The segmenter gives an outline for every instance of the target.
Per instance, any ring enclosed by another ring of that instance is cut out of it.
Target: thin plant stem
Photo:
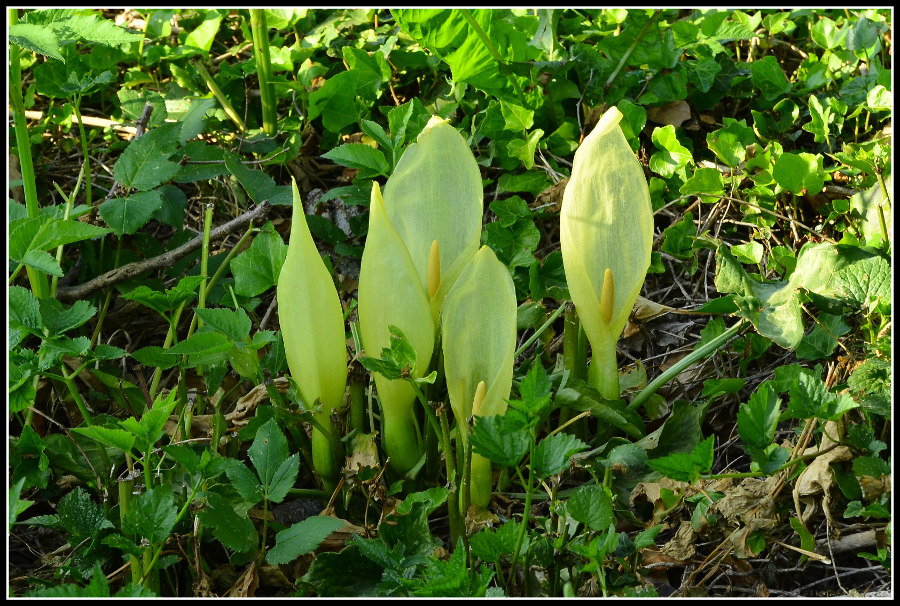
[[[532,463],[536,440],[532,439],[529,448],[528,479],[527,485],[523,482],[526,487],[526,492],[524,510],[522,516],[522,525],[519,530],[512,556],[509,575],[506,584],[508,589],[512,587],[512,584],[515,574],[518,557],[526,532],[534,489],[533,485],[534,479],[534,474],[532,468]],[[521,473],[517,470],[521,482],[522,480]]]
[[[199,74],[206,84],[209,89],[219,102],[225,112],[238,128],[242,132],[246,131],[246,126],[218,85],[203,65],[199,62],[192,63]]]
[[[73,102],[73,109],[77,121],[81,143],[82,152],[84,160],[85,192],[85,202],[88,207],[92,209],[92,192],[91,177],[90,162],[88,150],[88,144],[80,110],[81,95],[77,95]]]
[[[706,357],[727,344],[735,337],[746,324],[743,319],[708,343],[699,347],[673,365],[648,384],[645,388],[634,397],[627,407],[633,411],[646,402],[649,397],[670,380],[698,361]]]
[[[524,352],[564,311],[566,302],[563,303],[531,337],[522,344],[514,353],[514,358],[516,358]]]
[[[459,538],[464,534],[464,525],[460,516],[459,497],[461,483],[457,475],[453,452],[450,445],[450,432],[446,408],[442,405],[437,412],[441,427],[442,449],[443,447],[448,482],[452,482],[455,487],[448,496],[447,504],[450,529],[450,539],[451,549],[455,549]]]
[[[85,173],[85,163],[82,166],[74,188],[70,195],[66,196],[55,181],[54,186],[65,201],[64,220],[68,220],[70,216],[73,202],[81,185],[83,176]],[[50,296],[55,298],[59,277],[54,275],[51,279],[50,290]],[[61,264],[63,256],[64,245],[57,246],[56,257],[57,264]]]

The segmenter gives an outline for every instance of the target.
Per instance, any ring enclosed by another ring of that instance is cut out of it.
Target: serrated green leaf
[[[198,514],[204,525],[212,529],[213,535],[228,549],[240,553],[251,552],[257,545],[257,534],[252,522],[246,515],[239,515],[225,497],[215,492],[205,492],[201,496],[206,502]]]
[[[609,496],[603,488],[596,484],[585,484],[576,489],[566,502],[566,511],[573,519],[584,524],[587,528],[597,531],[605,531],[614,520],[612,502]]]
[[[98,538],[101,531],[108,528],[113,528],[113,524],[106,518],[102,507],[92,501],[89,494],[82,487],[77,487],[61,499],[57,507],[58,524],[68,533],[71,544],[76,545],[85,539]]]
[[[314,551],[330,534],[346,526],[345,522],[335,518],[323,516],[312,516],[276,534],[276,544],[267,552],[266,559],[268,563],[273,565],[286,564],[300,556]]]
[[[504,422],[505,417],[500,415],[485,417],[475,417],[474,432],[471,437],[474,452],[501,466],[516,466],[521,459],[528,450],[530,441],[528,433],[522,429],[511,430]]]
[[[131,432],[124,429],[120,429],[98,426],[82,427],[74,428],[73,431],[91,438],[105,445],[111,446],[126,453],[130,453],[135,441],[135,437]]]
[[[434,511],[445,503],[450,491],[444,487],[436,486],[423,491],[414,493],[407,496],[397,505],[397,512],[401,515],[405,515],[411,512],[414,503],[421,502],[425,504],[426,508],[426,513],[430,515]]]
[[[64,61],[63,57],[60,52],[60,41],[53,30],[39,25],[28,23],[17,23],[10,26],[8,30],[9,41],[29,51],[36,52],[57,60]]]
[[[160,346],[148,346],[139,349],[129,354],[133,358],[143,365],[149,367],[157,367],[165,371],[179,363],[179,358]]]
[[[179,123],[167,123],[132,141],[116,162],[113,171],[114,175],[121,185],[143,191],[152,189],[172,179],[180,168],[179,164],[167,159],[175,152],[178,142]]]
[[[113,198],[100,204],[99,211],[101,217],[117,235],[132,234],[145,225],[162,206],[163,200],[161,191],[157,189],[149,191],[141,191],[124,198]]]
[[[280,502],[292,486],[299,471],[299,455],[289,456],[287,441],[274,419],[270,419],[257,432],[255,439],[248,452],[250,459],[256,470],[263,487],[263,493],[266,498],[275,502]]]
[[[42,299],[39,303],[40,314],[44,326],[49,330],[51,335],[60,335],[80,326],[89,320],[97,313],[97,309],[87,301],[83,300],[76,301],[71,307],[67,308],[56,299]]]
[[[509,520],[494,530],[486,528],[474,535],[470,539],[470,545],[473,554],[484,562],[493,563],[499,562],[501,558],[512,556],[521,526],[516,520]],[[520,551],[526,552],[531,538],[526,534]]]
[[[42,325],[39,302],[30,290],[20,286],[10,286],[8,290],[9,314],[8,318],[10,330],[18,329],[36,334],[41,334]]]
[[[177,512],[174,502],[174,495],[170,486],[166,485],[150,489],[146,492],[135,497],[132,501],[131,506],[122,523],[122,531],[133,536],[146,538],[153,543],[158,543],[166,540],[173,529],[176,520]]]
[[[849,265],[839,270],[835,276],[835,288],[851,302],[862,307],[868,311],[875,309],[883,302],[887,304],[889,310],[891,302],[891,264],[881,256],[873,256]]]
[[[243,342],[249,340],[252,323],[246,312],[241,308],[234,309],[220,308],[199,308],[194,311],[204,323],[222,333],[231,340],[237,342]]]
[[[738,431],[743,442],[749,447],[751,456],[757,451],[767,448],[773,441],[780,414],[780,401],[771,386],[763,382],[746,403],[742,404],[738,412]]]
[[[549,436],[540,441],[535,447],[532,462],[533,471],[540,477],[548,477],[558,474],[568,467],[570,457],[577,452],[587,449],[587,445],[570,433],[558,433]]]
[[[234,346],[230,340],[224,334],[213,332],[198,332],[182,341],[168,350],[170,354],[199,355],[208,355],[218,353],[223,353],[231,350]]]
[[[238,461],[234,461],[225,468],[225,473],[238,493],[247,501],[253,504],[258,503],[263,497],[263,488],[258,477],[244,464]]]
[[[60,266],[56,259],[46,252],[38,250],[29,250],[21,260],[25,265],[32,268],[50,275],[61,277],[64,275]]]

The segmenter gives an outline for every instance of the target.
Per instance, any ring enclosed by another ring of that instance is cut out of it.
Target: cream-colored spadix
[[[622,332],[644,281],[649,264],[654,231],[652,207],[646,178],[619,125],[623,115],[613,106],[604,115],[576,152],[571,177],[565,189],[561,213],[561,248],[569,291],[591,345],[593,354],[589,380],[607,399],[619,398],[615,364],[615,344]]]

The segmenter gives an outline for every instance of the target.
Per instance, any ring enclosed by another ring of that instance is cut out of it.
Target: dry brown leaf
[[[794,505],[800,520],[805,526],[818,509],[818,496],[822,494],[822,505],[829,524],[834,528],[834,522],[830,509],[831,489],[834,482],[834,476],[830,464],[834,462],[848,461],[852,458],[851,452],[847,446],[837,446],[830,450],[835,443],[831,438],[838,435],[838,425],[833,421],[828,421],[825,426],[821,445],[807,448],[804,454],[814,454],[820,451],[828,451],[816,457],[810,465],[800,473],[794,485],[793,494]],[[806,506],[801,513],[801,502]]]
[[[270,398],[264,385],[257,385],[241,398],[237,401],[235,409],[230,413],[226,414],[225,418],[229,425],[230,430],[234,430],[242,428],[248,424],[252,415],[259,403]],[[283,377],[274,379],[274,384],[279,393],[287,393],[289,389],[289,382],[287,378]]]
[[[234,585],[225,593],[225,597],[253,597],[259,585],[259,578],[256,567],[255,559],[247,568]]]
[[[697,534],[689,521],[682,521],[675,535],[662,549],[663,554],[680,562],[685,562],[694,556],[696,552],[696,548]]]
[[[731,525],[751,524],[758,520],[767,520],[773,518],[775,514],[775,502],[772,496],[772,492],[778,482],[778,476],[771,476],[763,479],[755,478],[746,478],[738,485],[724,491],[726,495],[710,506],[710,513],[717,512],[724,516]]]
[[[691,112],[690,107],[686,101],[682,100],[676,100],[659,107],[648,107],[646,110],[647,118],[655,123],[665,125],[672,125],[677,128],[687,121],[691,119]]]
[[[540,207],[547,212],[559,212],[561,205],[564,191],[569,178],[563,178],[557,183],[549,187],[537,195],[535,201],[531,206],[532,210]]]

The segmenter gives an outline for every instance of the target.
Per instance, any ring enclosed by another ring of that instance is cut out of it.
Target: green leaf
[[[8,290],[9,314],[8,318],[10,331],[16,329],[40,335],[43,326],[41,318],[40,305],[38,301],[30,290],[20,286],[10,286]]]
[[[222,333],[232,341],[240,343],[248,341],[249,339],[252,323],[248,315],[241,307],[234,310],[225,308],[196,308],[195,312],[205,324]]]
[[[235,278],[235,291],[242,296],[253,297],[276,285],[278,277],[287,254],[288,247],[268,222],[265,228],[255,237],[250,247],[234,259],[231,263],[232,272]]]
[[[838,292],[854,305],[858,305],[868,312],[876,309],[882,304],[886,304],[888,311],[891,306],[891,264],[881,256],[872,256],[841,268],[835,275],[835,286]]]
[[[790,389],[790,400],[788,408],[784,414],[785,418],[796,418],[801,419],[818,418],[824,420],[837,420],[848,410],[859,407],[858,403],[846,393],[838,395],[830,392],[825,383],[818,378],[804,372],[798,377],[797,381]]]
[[[545,478],[558,474],[568,467],[570,457],[574,454],[588,448],[589,446],[570,433],[558,433],[549,436],[540,441],[535,447],[532,462],[532,467],[537,476]]]
[[[763,59],[750,63],[751,79],[752,84],[761,91],[763,99],[770,101],[787,93],[791,90],[792,86],[786,77],[777,58],[772,55],[767,55]]]
[[[225,497],[215,492],[205,492],[200,495],[207,503],[199,510],[198,514],[204,525],[212,529],[213,535],[228,549],[240,553],[251,552],[257,545],[257,533],[251,520],[245,515],[239,515]]]
[[[273,502],[281,502],[296,480],[299,470],[299,455],[288,456],[288,446],[285,438],[274,419],[271,419],[257,431],[255,439],[248,452],[250,459],[254,466],[261,481],[264,497]]]
[[[184,42],[184,46],[190,48],[199,49],[208,54],[219,29],[222,17],[217,10],[202,11],[203,19],[198,26],[187,35]]]
[[[474,432],[471,437],[474,452],[481,455],[499,465],[511,467],[516,466],[527,451],[531,441],[528,432],[523,429],[510,427],[505,416],[497,415],[486,417],[475,417]]]
[[[814,42],[823,48],[829,50],[837,48],[842,44],[847,32],[847,28],[839,28],[833,20],[826,16],[821,16],[812,26],[810,30],[811,37]]]
[[[623,400],[605,400],[598,391],[590,387],[583,381],[576,379],[570,379],[565,388],[558,390],[555,400],[555,406],[565,406],[579,412],[590,410],[592,416],[611,426],[623,431],[633,438],[640,439],[645,435],[644,424],[639,414],[635,411],[628,409]]]
[[[710,194],[700,196],[701,202],[712,203],[717,202],[720,196],[724,195],[724,183],[722,175],[716,168],[698,168],[690,178],[679,188],[679,192],[686,195],[697,194]]]
[[[530,129],[534,122],[534,111],[525,108],[518,105],[500,100],[501,113],[506,123],[504,129],[514,131],[524,131]]]
[[[309,571],[300,579],[305,583],[311,585],[319,596],[340,597],[352,597],[356,598],[376,595],[376,587],[381,580],[384,568],[363,555],[360,550],[360,542],[354,540],[349,543],[347,547],[338,553],[324,552],[317,555],[310,566]]]
[[[470,546],[473,554],[484,562],[493,563],[498,563],[502,557],[506,556],[507,558],[513,554],[518,536],[522,525],[515,520],[509,520],[494,530],[487,527],[470,538]],[[521,549],[522,553],[527,551],[530,538],[526,532]]]
[[[173,390],[167,397],[158,396],[150,409],[144,413],[139,421],[133,417],[121,421],[120,425],[126,429],[135,437],[139,452],[145,453],[159,440],[163,433],[166,424],[177,402],[177,392]]]
[[[63,57],[60,52],[60,42],[53,29],[30,23],[17,23],[10,26],[8,30],[9,41],[29,51],[36,52],[60,61],[64,61]]]
[[[709,472],[713,463],[714,447],[714,436],[711,436],[696,446],[690,454],[679,452],[660,458],[647,460],[648,465],[653,469],[666,476],[675,480],[693,483],[698,479],[700,475]]]
[[[805,335],[796,349],[797,358],[805,360],[814,360],[829,357],[838,345],[836,338],[848,333],[851,328],[844,320],[843,316],[821,313],[810,334]]]
[[[233,460],[233,462],[228,465],[225,470],[227,476],[238,493],[249,503],[255,504],[262,500],[264,496],[263,489],[259,479],[246,465],[239,461]]]
[[[273,565],[286,564],[300,556],[314,551],[330,534],[346,526],[345,522],[335,518],[323,516],[312,516],[276,534],[276,544],[267,552],[266,559],[268,563]]]
[[[679,142],[676,135],[674,126],[668,125],[655,128],[651,136],[652,141],[659,151],[655,152],[650,159],[650,169],[664,178],[669,178],[693,161],[690,151]]]
[[[145,225],[163,205],[162,193],[158,188],[150,191],[137,192],[125,198],[112,198],[99,205],[99,214],[116,235],[132,234]]]
[[[751,396],[747,402],[741,405],[738,414],[738,433],[754,459],[756,452],[766,448],[773,442],[780,414],[780,401],[771,385],[767,382],[763,382]]]
[[[534,156],[539,142],[544,133],[542,129],[536,129],[528,133],[524,139],[514,139],[507,144],[507,150],[510,156],[521,160],[527,170],[531,170],[534,165]]]
[[[58,523],[69,535],[68,539],[72,545],[76,545],[85,539],[96,539],[104,529],[113,528],[113,524],[107,519],[101,506],[93,502],[87,492],[82,487],[77,487],[62,498],[57,506]]]
[[[845,43],[845,49],[852,51],[867,51],[873,48],[879,41],[879,36],[878,27],[870,20],[866,17],[859,17],[847,33]]]
[[[51,335],[60,335],[82,325],[90,319],[97,313],[97,309],[86,300],[76,301],[71,307],[67,308],[56,299],[42,299],[39,303],[40,313],[43,325],[49,330]]]
[[[566,511],[573,519],[584,524],[587,528],[600,532],[607,530],[614,521],[612,502],[610,497],[602,487],[596,484],[584,484],[574,491],[566,503]]]
[[[308,120],[312,121],[318,117],[322,116],[322,123],[326,130],[336,133],[340,132],[343,128],[357,121],[357,110],[355,104],[355,100],[357,84],[357,72],[351,70],[339,73],[327,79],[322,86],[309,94]]]
[[[772,173],[775,180],[781,187],[795,194],[817,194],[823,189],[824,181],[823,156],[803,152],[798,154],[785,152],[777,159]]]
[[[724,127],[707,134],[707,142],[710,150],[714,152],[719,159],[728,166],[736,167],[745,160],[747,147],[757,142],[752,128],[747,127],[744,120],[737,120],[727,117],[723,119]]]
[[[413,493],[409,495],[397,505],[397,514],[404,515],[410,513],[415,503],[420,502],[424,503],[426,508],[426,514],[429,515],[446,502],[450,491],[444,487],[438,486],[427,489],[424,491]]]
[[[157,367],[165,371],[179,363],[179,358],[168,350],[158,346],[149,346],[138,349],[129,355],[143,365],[149,367]]]
[[[73,431],[91,438],[105,445],[113,447],[126,453],[131,453],[131,450],[134,445],[135,437],[131,432],[124,429],[120,429],[98,426],[84,427],[73,428]]]
[[[669,226],[664,232],[664,239],[661,247],[661,251],[669,254],[679,259],[690,259],[693,255],[693,244],[696,239],[696,227],[693,221],[693,214],[688,212],[683,215],[682,220]]]
[[[181,126],[179,130],[178,141],[182,146],[190,140],[202,134],[206,118],[207,111],[216,107],[216,101],[211,95],[206,98],[201,98],[189,99],[189,108],[180,121]]]
[[[21,479],[28,481],[27,487],[37,487],[42,489],[46,488],[50,476],[49,465],[49,456],[45,453],[46,444],[30,425],[25,425],[19,437],[14,443],[14,449],[10,461],[10,467],[14,470],[11,478],[14,485]],[[10,505],[15,504],[18,497],[17,493],[15,497],[10,499]],[[16,508],[12,506],[11,513],[18,515]]]
[[[338,164],[359,170],[358,178],[371,178],[375,176],[387,176],[390,166],[383,153],[371,146],[360,143],[351,143],[342,145],[327,152],[323,156]]]
[[[146,492],[137,496],[133,499],[130,507],[122,522],[122,532],[133,536],[146,538],[152,543],[159,543],[166,540],[174,527],[177,513],[174,503],[174,495],[170,486],[166,485],[150,489]]]
[[[8,493],[8,517],[9,521],[8,532],[12,533],[12,528],[15,523],[18,516],[34,503],[34,501],[20,499],[21,491],[27,479],[23,477],[14,482]]]
[[[236,154],[227,151],[224,155],[225,165],[230,173],[235,176],[252,200],[257,204],[267,201],[271,202],[279,198],[286,192],[290,201],[290,186],[277,186],[274,180],[261,170],[252,169],[245,165]]]
[[[37,250],[29,250],[21,260],[25,265],[32,268],[50,275],[61,277],[64,275],[62,270],[59,264],[54,257],[43,251]]]
[[[761,263],[764,252],[764,246],[759,242],[754,240],[746,243],[732,246],[731,251],[737,260],[743,263],[757,265]]]
[[[180,342],[168,350],[169,354],[190,355],[197,355],[197,356],[228,352],[234,347],[233,343],[223,334],[215,332],[197,332],[186,339]]]
[[[175,123],[167,123],[132,141],[116,162],[113,169],[114,176],[119,182],[121,186],[146,191],[154,188],[172,179],[180,168],[180,164],[167,160],[177,149],[179,124]]]

